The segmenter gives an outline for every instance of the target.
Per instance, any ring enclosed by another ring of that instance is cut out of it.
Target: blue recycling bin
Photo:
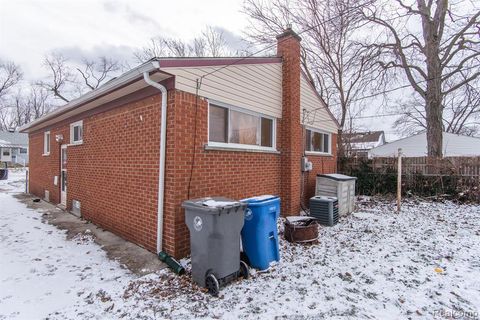
[[[260,196],[241,200],[248,204],[245,212],[244,225],[241,233],[243,250],[249,261],[250,266],[260,270],[264,270],[269,268],[270,262],[280,260],[278,240],[277,221],[280,214],[280,198],[275,196]]]

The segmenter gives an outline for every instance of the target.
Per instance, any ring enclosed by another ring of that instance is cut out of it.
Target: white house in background
[[[369,150],[368,153],[369,158],[378,157],[395,157],[398,153],[398,149],[401,148],[404,156],[409,157],[418,157],[427,156],[427,144],[426,131],[406,138],[397,140]],[[446,157],[469,156],[480,156],[480,138],[473,137],[443,132],[443,155]]]
[[[28,134],[11,131],[0,131],[0,162],[8,162],[13,164],[17,164],[28,165]]]
[[[366,132],[361,132],[347,133],[342,135],[342,139],[345,149],[347,156],[367,157],[368,153],[368,150],[382,145],[386,143],[384,131],[370,131]]]

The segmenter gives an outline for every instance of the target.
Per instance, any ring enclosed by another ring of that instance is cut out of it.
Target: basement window
[[[82,144],[83,142],[83,120],[70,124],[70,143],[73,144]]]
[[[44,131],[44,144],[43,155],[49,155],[50,153],[50,131],[46,131],[45,133]]]
[[[209,135],[209,146],[218,147],[266,150],[275,150],[275,119],[264,115],[219,103],[209,103],[208,131]]]
[[[306,129],[306,133],[305,150],[310,153],[315,154],[320,154],[331,155],[331,134],[323,132],[319,130],[311,129]]]

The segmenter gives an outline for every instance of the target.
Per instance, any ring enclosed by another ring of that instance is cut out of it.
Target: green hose
[[[163,251],[159,253],[158,256],[161,261],[166,263],[172,270],[174,272],[179,275],[181,275],[185,273],[185,270],[183,266],[175,259],[169,255],[165,252],[164,253]]]

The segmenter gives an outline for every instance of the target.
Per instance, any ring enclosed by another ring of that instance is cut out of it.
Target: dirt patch
[[[19,194],[14,196],[29,208],[43,212],[42,218],[44,222],[53,225],[66,232],[67,239],[76,242],[84,242],[93,241],[100,245],[110,259],[118,261],[123,266],[135,274],[140,275],[144,275],[152,273],[165,268],[167,266],[159,260],[156,255],[120,237],[93,224],[75,216],[43,200],[36,202],[32,201],[39,198],[29,195],[23,194]]]

